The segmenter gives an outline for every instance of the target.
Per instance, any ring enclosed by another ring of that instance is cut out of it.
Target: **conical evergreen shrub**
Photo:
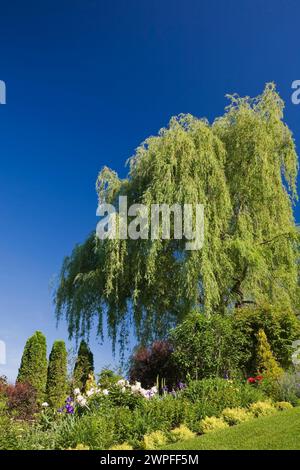
[[[58,340],[54,342],[49,358],[48,372],[47,377],[46,394],[46,398],[49,405],[55,408],[59,408],[63,405],[66,398],[67,393],[68,389],[67,380],[67,354],[66,347],[64,341]]]
[[[38,402],[44,400],[45,394],[47,375],[47,355],[46,338],[41,331],[37,331],[27,340],[21,360],[21,364],[18,373],[17,382],[22,383],[28,383],[33,387],[34,387],[37,393]]]
[[[94,364],[93,355],[89,347],[86,342],[82,340],[79,347],[78,354],[75,365],[73,375],[73,384],[75,388],[79,388],[80,390],[84,390],[85,386],[90,374],[94,373]]]
[[[283,374],[283,370],[278,363],[273,354],[269,343],[266,335],[263,329],[260,329],[258,333],[257,358],[257,365],[258,373],[262,374],[266,378],[276,379]]]

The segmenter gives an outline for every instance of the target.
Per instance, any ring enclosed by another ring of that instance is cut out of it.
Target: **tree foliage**
[[[70,336],[82,336],[90,329],[93,318],[97,317],[99,334],[103,333],[103,314],[107,317],[109,334],[115,344],[117,337],[123,346],[126,341],[129,325],[133,322],[138,339],[146,340],[163,336],[168,328],[177,324],[193,308],[201,308],[208,316],[215,312],[223,313],[233,305],[265,301],[274,302],[281,301],[294,308],[297,298],[297,237],[292,208],[296,195],[297,157],[292,133],[283,121],[283,103],[272,84],[267,84],[263,94],[254,99],[229,96],[230,102],[224,114],[211,125],[206,120],[187,115],[180,115],[171,119],[167,128],[161,129],[158,135],[150,137],[138,147],[134,155],[129,161],[129,174],[123,181],[113,170],[105,168],[100,172],[96,186],[99,200],[116,205],[119,195],[128,196],[128,206],[134,203],[143,203],[149,208],[152,203],[203,204],[205,217],[204,247],[200,250],[185,251],[185,240],[97,240],[93,232],[82,245],[76,246],[71,256],[65,259],[55,297],[58,318],[66,315]]]
[[[53,407],[58,408],[62,406],[66,398],[67,391],[67,354],[66,347],[64,341],[58,341],[60,340],[54,342],[49,358],[49,363],[48,368],[46,390],[46,394],[48,403]]]
[[[47,376],[47,356],[46,339],[42,332],[37,331],[27,340],[21,360],[21,364],[18,373],[17,382],[30,384],[36,391],[38,400],[43,400],[45,392]]]
[[[76,362],[74,367],[73,378],[73,383],[74,387],[84,390],[87,382],[91,377],[94,371],[94,364],[93,355],[91,351],[86,342],[82,340],[79,347]]]

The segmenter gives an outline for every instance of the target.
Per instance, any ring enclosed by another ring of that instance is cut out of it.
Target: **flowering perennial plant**
[[[262,375],[258,375],[254,377],[249,377],[247,380],[248,383],[251,384],[258,384],[263,380],[263,376]]]
[[[88,390],[83,394],[79,388],[75,388],[73,391],[73,397],[69,396],[66,400],[64,406],[58,410],[61,413],[65,412],[67,414],[74,414],[76,407],[89,409],[88,403],[91,398],[95,396],[108,396],[113,393],[113,389],[102,388],[100,384],[99,387],[93,387]],[[131,394],[140,396],[146,399],[150,399],[154,397],[158,394],[158,390],[156,386],[154,386],[149,389],[145,389],[142,387],[140,382],[135,382],[134,384],[130,384],[127,380],[121,379],[112,387],[117,388],[118,392],[124,393],[126,392]]]

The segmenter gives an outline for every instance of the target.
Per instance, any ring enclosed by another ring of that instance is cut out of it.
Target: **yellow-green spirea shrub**
[[[173,429],[170,434],[171,434],[171,440],[174,442],[180,441],[184,441],[192,438],[195,437],[195,433],[190,430],[186,425],[181,425],[178,427]]]
[[[65,450],[72,450],[70,451],[77,450],[77,451],[84,450],[90,450],[89,446],[88,446],[84,444],[78,443],[75,448],[69,448]]]
[[[207,417],[200,421],[199,427],[200,431],[200,432],[205,433],[203,434],[210,432],[228,428],[229,426],[222,418],[212,417]]]
[[[225,408],[222,413],[222,417],[226,423],[227,423],[231,426],[234,425],[239,424],[253,418],[253,416],[250,412],[243,408]]]
[[[279,402],[276,402],[274,405],[278,411],[283,411],[291,409],[293,409],[293,407],[291,403],[283,401]]]
[[[124,442],[124,443],[113,446],[108,449],[110,450],[133,450],[133,447],[129,444],[126,442]]]
[[[153,450],[158,448],[166,444],[168,440],[167,439],[166,435],[161,431],[155,431],[145,435],[143,441],[143,448],[146,450]]]
[[[263,402],[264,401],[260,401],[252,404],[251,405],[249,409],[252,414],[256,417],[261,416],[267,416],[272,414],[276,412],[276,408],[275,407],[271,402],[267,401]]]

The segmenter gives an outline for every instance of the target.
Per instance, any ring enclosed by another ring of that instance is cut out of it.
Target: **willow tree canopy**
[[[254,99],[232,96],[223,116],[210,125],[207,120],[187,115],[180,115],[171,119],[167,128],[161,129],[158,135],[149,138],[138,147],[135,154],[129,161],[129,171],[126,179],[121,180],[115,172],[105,167],[99,174],[96,186],[99,199],[116,205],[119,195],[128,196],[128,204],[139,203],[149,206],[155,203],[204,204],[205,228],[204,245],[201,250],[186,251],[182,240],[98,240],[93,232],[84,243],[75,247],[71,255],[64,260],[55,299],[58,318],[65,315],[70,335],[81,336],[88,332],[94,319],[98,322],[99,336],[103,335],[103,316],[107,316],[110,337],[124,344],[129,328],[132,323],[139,338],[150,339],[161,335],[172,325],[178,322],[194,307],[202,308],[209,316],[215,312],[223,312],[232,305],[263,301],[275,302],[280,301],[295,307],[297,292],[297,238],[292,207],[296,198],[297,156],[291,131],[283,121],[283,103],[272,84],[267,84],[263,94]]]

